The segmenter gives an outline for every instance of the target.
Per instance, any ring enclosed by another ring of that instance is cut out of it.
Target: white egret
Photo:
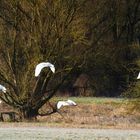
[[[64,106],[76,106],[77,105],[74,101],[70,100],[66,100],[68,101],[58,101],[57,105],[57,109],[59,109]]]
[[[137,77],[137,79],[140,79],[140,71]]]
[[[60,111],[59,109],[64,106],[76,106],[77,105],[74,101],[70,100],[66,100],[68,101],[58,101],[57,104],[54,105],[53,103],[53,105],[49,102],[48,102],[50,107],[52,108],[52,111],[45,114],[39,114],[40,116],[44,116],[53,114],[54,113],[59,113],[64,119],[64,117]]]
[[[5,94],[6,92],[6,88],[2,85],[0,85],[0,91],[4,92]]]
[[[55,69],[54,65],[48,62],[43,62],[41,63],[40,63],[36,66],[35,71],[35,77],[37,77],[40,73],[43,68],[48,67],[50,68],[53,73],[55,73]]]

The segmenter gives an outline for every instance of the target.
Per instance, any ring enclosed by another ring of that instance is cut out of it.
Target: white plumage
[[[0,85],[0,91],[4,92],[5,94],[6,92],[6,88],[2,85]]]
[[[35,71],[35,77],[37,77],[40,73],[43,68],[48,67],[50,68],[53,73],[55,73],[55,69],[54,65],[48,62],[43,62],[41,63],[40,63],[36,66]]]
[[[137,77],[137,79],[140,79],[140,71]]]
[[[77,105],[74,101],[70,100],[66,100],[68,101],[58,101],[57,105],[57,109],[59,109],[64,106],[76,106]]]

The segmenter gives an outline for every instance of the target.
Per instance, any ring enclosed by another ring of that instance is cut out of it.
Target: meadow
[[[85,97],[53,97],[50,102],[53,104],[60,100],[64,100],[70,99],[76,102],[78,106],[66,106],[61,108],[60,111],[61,115],[58,113],[53,114],[48,116],[41,117],[39,116],[37,117],[37,121],[28,123],[29,122],[22,122],[14,123],[10,122],[10,125],[17,126],[43,126],[56,127],[87,128],[110,128],[131,129],[139,129],[140,127],[140,107],[139,109],[140,104],[140,100],[138,99],[134,99],[114,98],[105,98]],[[50,109],[47,103],[40,110],[40,112],[44,113]],[[11,111],[4,103],[1,107],[1,110],[5,108],[6,111]],[[7,118],[6,122],[2,123],[1,122],[1,126],[7,126],[9,125],[9,121]]]
[[[140,107],[140,102],[138,99],[134,99],[114,98],[103,98],[83,97],[54,97],[51,102],[56,102],[60,100],[65,100],[70,99],[76,102],[78,106],[64,107],[60,110],[62,117],[61,115],[57,113],[46,117],[38,117],[39,122],[44,122],[51,126],[73,127],[84,128],[107,128],[134,129],[139,129],[140,127],[140,110],[139,105]],[[45,112],[48,108],[47,104],[40,110]]]
[[[79,140],[77,139],[86,140],[120,140],[118,139],[127,140],[138,140],[140,137],[140,111],[139,107],[140,103],[139,100],[132,99],[114,98],[104,98],[82,97],[56,97],[51,100],[51,102],[56,102],[60,100],[65,100],[70,99],[76,102],[78,106],[64,107],[60,110],[62,115],[57,113],[49,116],[43,117],[38,117],[36,122],[1,122],[0,125],[1,126],[0,131],[0,140],[14,140],[18,139],[25,140],[27,139],[32,140],[42,140],[46,139],[57,140]],[[44,112],[48,110],[48,106],[46,103],[40,111]]]

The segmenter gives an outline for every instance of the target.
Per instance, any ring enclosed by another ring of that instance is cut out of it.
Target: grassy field
[[[140,104],[140,100],[131,99],[131,100],[120,98],[103,98],[83,97],[56,97],[51,100],[51,103],[58,102],[56,101],[70,99],[76,102],[78,106],[64,107],[60,110],[62,117],[61,115],[57,113],[49,116],[43,117],[38,117],[38,121],[33,123],[19,122],[21,123],[10,123],[11,126],[21,126],[26,127],[39,126],[60,127],[84,128],[110,128],[131,129],[140,129],[140,107],[139,109]],[[49,109],[47,104],[46,104],[41,108],[40,112],[45,112]],[[8,127],[9,123],[0,123],[1,126]]]
[[[15,122],[17,123],[9,122],[0,122],[0,140],[19,140],[17,139],[24,140],[43,140],[47,139],[54,140],[108,140],[140,140],[140,100],[129,100],[118,98],[93,98],[87,97],[85,98],[81,97],[75,98],[77,97],[69,97],[71,98],[66,97],[64,98],[60,97],[56,97],[52,99],[51,103],[56,102],[59,100],[65,100],[70,99],[74,100],[77,104],[77,106],[63,107],[60,111],[63,116],[57,113],[49,116],[43,117],[38,117],[38,121],[34,122]],[[40,111],[45,113],[48,109],[48,106],[46,103]]]
[[[50,116],[44,117],[38,117],[38,118],[40,122],[44,122],[51,126],[73,127],[84,128],[112,128],[139,129],[140,127],[140,107],[139,109],[140,104],[140,100],[131,99],[131,100],[119,98],[103,98],[83,97],[69,97],[71,98],[65,97],[55,97],[52,101],[52,102],[56,102],[59,100],[65,100],[70,99],[76,102],[78,106],[64,107],[60,110],[63,116],[57,113]],[[45,106],[40,110],[45,112],[48,107],[46,104]]]
[[[56,102],[60,100],[65,100],[70,99],[76,102],[76,103],[83,104],[112,104],[112,105],[116,104],[120,105],[124,104],[128,104],[132,103],[139,104],[140,106],[140,99],[135,99],[119,98],[114,98],[98,97],[55,97],[51,99],[53,100],[51,101]]]
[[[53,100],[51,101],[55,101],[64,100],[70,99],[78,103],[87,104],[89,104],[98,103],[96,104],[101,103],[105,103],[109,101],[112,101],[116,103],[121,103],[122,101],[126,101],[126,99],[122,98],[105,98],[101,97],[103,98],[99,97],[55,97],[51,99]]]

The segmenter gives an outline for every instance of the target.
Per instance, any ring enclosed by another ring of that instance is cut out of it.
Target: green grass
[[[56,102],[60,100],[65,100],[70,99],[76,102],[76,103],[85,104],[101,104],[110,103],[114,103],[118,104],[124,102],[128,101],[127,100],[122,98],[105,98],[101,97],[103,98],[99,97],[55,97],[51,100]]]
[[[74,101],[78,104],[102,104],[100,105],[107,104],[116,105],[129,104],[133,104],[140,105],[140,99],[135,99],[119,98],[114,98],[98,97],[55,97],[51,99],[52,101],[57,102],[57,101],[70,99]]]

